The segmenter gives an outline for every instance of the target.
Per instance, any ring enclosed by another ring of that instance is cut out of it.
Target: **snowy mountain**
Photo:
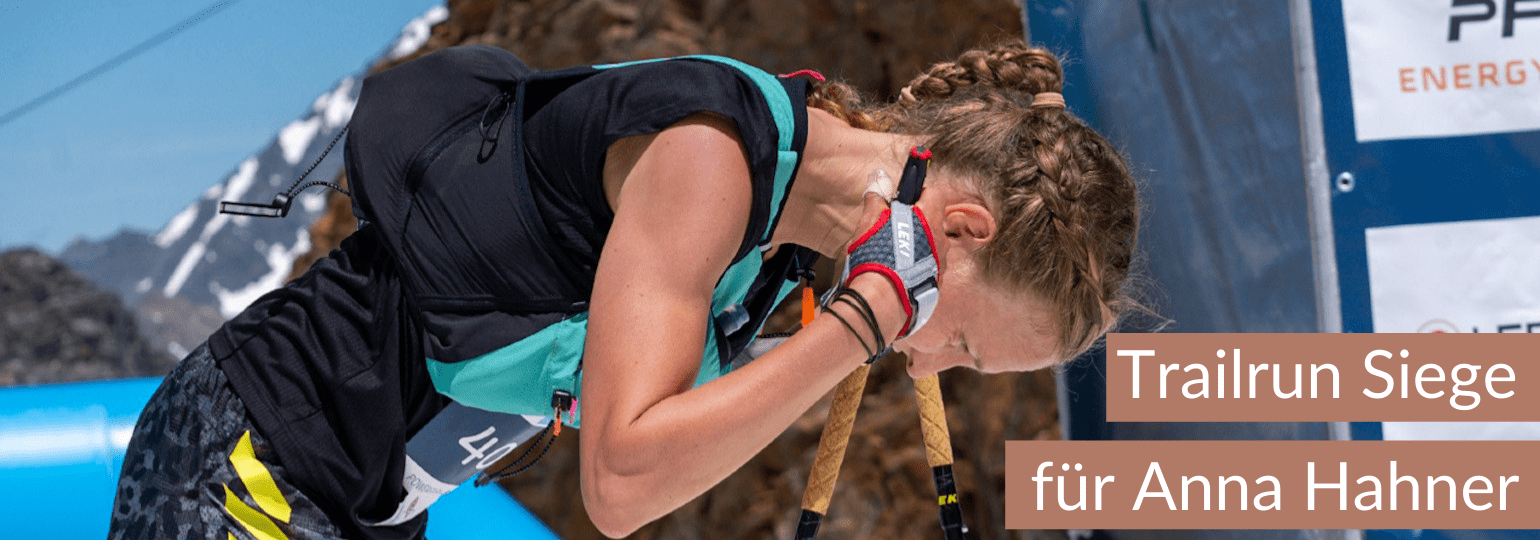
[[[175,216],[153,236],[128,229],[104,241],[76,240],[58,258],[103,287],[120,293],[126,306],[133,307],[147,335],[179,357],[196,345],[225,320],[238,313],[259,296],[283,284],[296,258],[310,249],[309,225],[325,211],[327,191],[316,187],[296,197],[286,219],[267,219],[217,213],[219,200],[268,203],[316,161],[351,117],[366,68],[343,78],[330,90],[318,97],[303,116],[285,126],[265,148],[239,163],[227,177],[215,184]],[[448,9],[439,5],[410,22],[376,61],[396,59],[416,51],[429,38],[431,26],[448,18]],[[342,169],[341,143],[317,165],[307,180],[334,180]]]

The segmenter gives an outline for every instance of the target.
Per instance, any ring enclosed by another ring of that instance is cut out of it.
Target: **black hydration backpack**
[[[400,273],[406,300],[422,333],[427,368],[439,392],[455,400],[408,440],[403,499],[394,515],[374,524],[386,527],[410,520],[437,499],[554,423],[580,424],[573,406],[580,394],[581,361],[597,251],[553,245],[527,173],[523,124],[530,114],[569,86],[604,71],[638,62],[537,72],[505,50],[485,45],[444,49],[368,77],[349,125],[345,154],[356,215],[374,228]],[[727,65],[757,90],[776,128],[774,165],[757,172],[755,202],[749,234],[716,288],[698,385],[732,370],[771,312],[790,292],[816,256],[808,249],[788,245],[767,261],[763,257],[800,158],[807,123],[800,102],[794,106],[781,79],[735,60],[710,55],[684,59]],[[267,205],[225,203],[224,210],[258,215],[283,216],[294,189]],[[603,231],[576,231],[601,236]]]

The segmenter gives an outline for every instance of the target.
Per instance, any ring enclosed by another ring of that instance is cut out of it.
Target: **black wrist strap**
[[[846,293],[841,295],[838,299],[858,309],[873,335],[874,341],[877,345],[875,348],[879,351],[886,348],[884,344],[883,335],[875,315],[874,311],[869,304],[860,293],[852,289],[846,289]],[[879,355],[874,353],[874,357]],[[859,306],[855,305],[859,302]]]
[[[840,314],[826,306],[824,311],[833,317],[846,327],[862,346],[866,351],[870,358],[876,356],[872,349],[849,322]]]
[[[837,287],[825,303],[824,310],[833,315],[860,341],[869,355],[865,363],[869,364],[886,355],[890,349],[884,344],[883,335],[874,312],[869,303],[861,294],[853,289],[842,287]],[[830,308],[835,302],[843,303],[853,308],[866,324],[873,337],[872,343],[876,346],[867,345],[867,342],[848,320]]]

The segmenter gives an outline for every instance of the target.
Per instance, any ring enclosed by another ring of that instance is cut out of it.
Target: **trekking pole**
[[[822,517],[827,511],[834,487],[850,436],[854,420],[870,369],[870,364],[863,364],[841,381],[836,390],[827,421],[823,430],[815,459],[804,494],[801,514],[794,538],[798,540],[814,540]]]
[[[870,364],[863,364],[842,380],[837,387],[828,418],[824,427],[815,459],[804,494],[801,513],[795,535],[795,540],[811,540],[815,538],[822,516],[826,513],[849,439],[855,417],[870,369]],[[812,323],[816,309],[810,281],[803,288],[802,323],[804,327]]]
[[[813,540],[823,517],[826,513],[850,436],[854,420],[870,369],[870,365],[863,365],[840,382],[836,392],[805,491],[795,540]],[[963,522],[953,474],[951,445],[938,376],[932,375],[915,381],[916,399],[920,413],[922,434],[937,491],[940,523],[946,540],[962,540],[968,529]]]
[[[938,500],[940,523],[946,540],[962,540],[968,529],[963,522],[952,469],[953,459],[949,434],[938,376],[933,374],[914,381],[917,402],[920,413],[922,433],[927,455],[927,460],[932,469]]]

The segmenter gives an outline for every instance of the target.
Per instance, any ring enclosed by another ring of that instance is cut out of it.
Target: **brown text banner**
[[[1540,529],[1540,441],[1007,441],[1006,446],[1006,527],[1013,529]]]
[[[1540,334],[1519,333],[1461,334],[1225,334],[1173,333],[1169,334],[1109,334],[1107,341],[1107,420],[1118,421],[1540,421],[1540,353]]]

